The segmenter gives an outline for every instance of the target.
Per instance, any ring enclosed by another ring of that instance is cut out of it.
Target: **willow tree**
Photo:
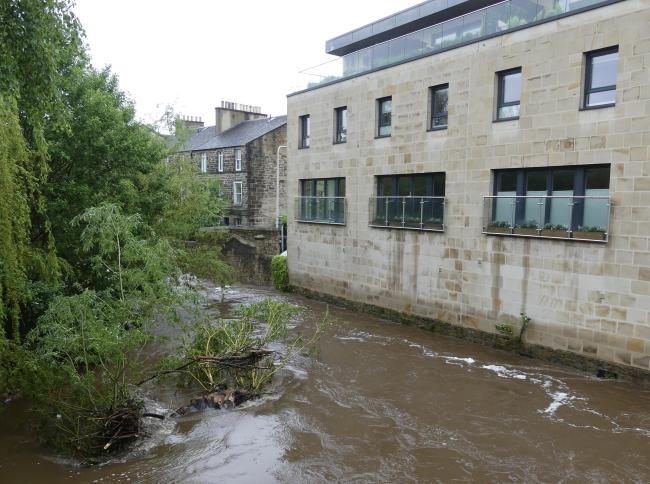
[[[19,340],[22,322],[35,285],[40,283],[55,284],[58,278],[59,269],[50,227],[46,214],[43,186],[48,176],[48,151],[44,133],[46,124],[55,123],[66,124],[66,116],[60,93],[60,86],[65,73],[74,65],[85,62],[81,40],[81,28],[71,9],[71,2],[66,0],[3,0],[0,4],[0,102],[0,318],[10,337]]]

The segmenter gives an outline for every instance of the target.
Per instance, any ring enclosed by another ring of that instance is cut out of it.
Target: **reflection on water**
[[[537,482],[560,481],[606,481],[649,482],[650,478],[650,390],[623,382],[598,380],[580,373],[340,309],[333,309],[330,313],[342,323],[322,340],[318,354],[299,358],[279,374],[266,396],[230,411],[211,410],[175,420],[149,422],[148,437],[127,457],[96,468],[82,468],[44,456],[28,426],[28,418],[18,405],[8,405],[0,423],[0,481],[5,482],[330,482],[379,482],[516,481]],[[224,304],[219,304],[220,293],[212,288],[206,310],[226,315],[239,305],[268,297],[282,298],[307,307],[303,323],[307,328],[324,314],[325,305],[296,296],[281,296],[265,288],[230,288]],[[163,390],[159,384],[146,387],[147,408],[156,411],[174,408],[190,395],[168,384]]]

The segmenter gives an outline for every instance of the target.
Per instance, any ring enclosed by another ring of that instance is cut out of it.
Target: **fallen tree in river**
[[[212,408],[233,407],[258,396],[276,373],[298,354],[313,348],[323,333],[331,324],[327,316],[317,324],[312,334],[307,338],[301,334],[289,336],[289,327],[291,320],[301,313],[301,309],[287,303],[268,299],[240,308],[236,319],[219,319],[215,321],[204,320],[191,327],[188,342],[182,349],[180,357],[168,358],[164,363],[164,368],[141,382],[141,384],[163,375],[174,373],[202,388],[204,395],[179,408],[174,414],[182,415],[188,412]],[[271,350],[269,345],[282,342],[282,352]]]

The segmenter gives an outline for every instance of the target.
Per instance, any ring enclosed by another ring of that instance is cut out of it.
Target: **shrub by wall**
[[[285,292],[289,292],[289,280],[287,260],[287,256],[275,255],[272,260],[272,265],[271,269],[272,273],[272,279],[274,287],[279,290]]]

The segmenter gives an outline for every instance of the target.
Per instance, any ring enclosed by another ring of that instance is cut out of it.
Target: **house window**
[[[235,171],[241,171],[241,149],[237,148],[235,150]]]
[[[377,100],[377,110],[378,126],[377,137],[386,137],[391,135],[392,109],[392,97],[386,97]]]
[[[224,158],[223,153],[224,152],[220,151],[218,153],[218,172],[223,172],[224,170]]]
[[[206,153],[202,153],[201,155],[200,168],[200,172],[203,173],[207,173],[207,155]]]
[[[593,165],[589,166],[549,168],[538,168],[495,171],[494,195],[486,198],[485,214],[491,214],[486,223],[488,233],[495,232],[522,235],[596,240],[605,241],[609,223],[609,187],[610,165]]]
[[[233,204],[236,205],[242,205],[242,182],[240,181],[236,181],[234,182],[233,183]]]
[[[517,68],[497,73],[497,99],[496,116],[495,120],[500,121],[518,119],[520,112],[521,80],[521,68]]]
[[[448,84],[430,87],[430,110],[431,116],[429,129],[434,130],[447,128],[448,120]]]
[[[336,224],[345,224],[345,195],[346,189],[345,182],[345,178],[328,178],[326,179],[308,179],[300,180],[300,190],[301,196],[296,198],[296,220],[302,222],[306,222]]]
[[[423,173],[421,174],[377,176],[377,196],[370,199],[370,226],[442,231],[444,222],[445,190],[445,173]]]
[[[335,143],[345,143],[347,140],[347,107],[340,107],[335,110]]]
[[[583,108],[596,108],[614,106],[616,99],[617,66],[618,62],[618,47],[611,48],[590,52],[585,55],[586,60],[585,71],[585,87]]]
[[[310,144],[310,115],[304,115],[299,117],[299,126],[300,134],[299,147],[300,149],[309,148]]]

